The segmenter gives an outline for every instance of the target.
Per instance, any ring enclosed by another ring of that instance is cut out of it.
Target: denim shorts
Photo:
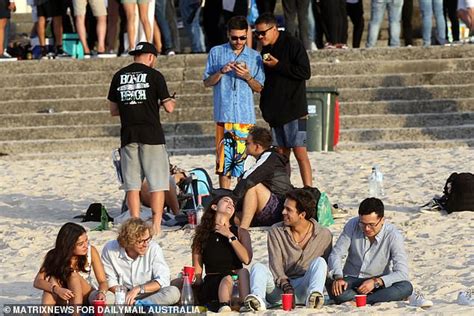
[[[307,118],[303,117],[289,122],[282,126],[272,128],[273,145],[275,146],[288,148],[301,147],[306,147],[306,136],[307,138],[306,128]]]
[[[124,187],[125,191],[139,191],[143,180],[145,177],[149,183],[149,192],[164,191],[169,190],[169,160],[165,145],[151,145],[136,143],[131,143],[121,148],[121,166],[124,183]]]

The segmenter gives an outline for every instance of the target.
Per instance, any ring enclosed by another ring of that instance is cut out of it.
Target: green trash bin
[[[306,90],[308,109],[307,132],[307,151],[334,151],[334,129],[335,117],[335,110],[338,93],[337,89],[333,87],[308,87]]]

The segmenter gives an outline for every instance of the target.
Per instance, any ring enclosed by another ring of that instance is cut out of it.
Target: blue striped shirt
[[[214,122],[220,122],[254,124],[256,121],[254,105],[253,92],[249,85],[245,80],[240,78],[232,71],[222,76],[218,83],[213,86],[214,116]],[[234,61],[240,61],[245,62],[252,77],[256,80],[263,86],[265,78],[262,58],[258,52],[246,46],[239,55],[235,54],[230,44],[225,44],[213,47],[209,53],[203,79],[205,80],[210,76],[217,72],[228,63]]]

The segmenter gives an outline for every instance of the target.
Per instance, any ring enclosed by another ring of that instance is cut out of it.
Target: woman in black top
[[[218,303],[220,311],[230,311],[229,305],[232,293],[233,284],[231,275],[236,273],[239,277],[239,292],[242,301],[249,292],[249,274],[247,269],[243,268],[243,264],[247,265],[251,262],[252,256],[251,240],[248,231],[231,225],[230,222],[235,210],[233,199],[228,195],[223,195],[214,199],[206,209],[202,217],[201,223],[196,229],[192,245],[193,263],[195,270],[195,286],[200,286],[198,298],[201,304],[206,305],[211,309]],[[207,272],[204,281],[202,278],[203,266]]]

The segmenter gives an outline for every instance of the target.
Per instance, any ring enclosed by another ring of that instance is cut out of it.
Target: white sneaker
[[[317,292],[312,292],[308,297],[306,302],[306,306],[307,308],[316,309],[320,309],[323,307],[324,303],[324,297],[321,293]]]
[[[232,310],[230,306],[228,305],[224,305],[220,307],[218,311],[218,313],[224,313],[231,312]]]
[[[473,292],[471,289],[467,289],[458,293],[457,302],[460,305],[474,306]]]
[[[266,310],[266,306],[265,302],[261,298],[256,295],[252,294],[248,294],[244,300],[244,305],[248,310],[255,311],[264,311]]]
[[[423,309],[428,308],[433,306],[433,302],[430,300],[425,299],[423,295],[420,291],[417,290],[410,295],[409,300],[409,305],[411,306],[425,308]]]

